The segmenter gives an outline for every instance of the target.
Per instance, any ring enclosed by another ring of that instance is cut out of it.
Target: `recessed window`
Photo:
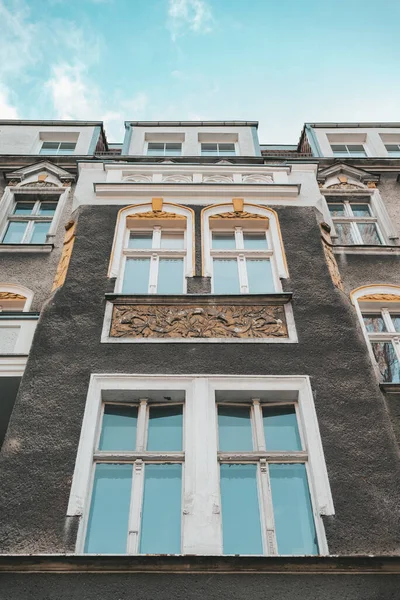
[[[400,144],[385,144],[385,147],[387,152],[389,156],[394,157],[400,157]]]
[[[154,156],[180,156],[182,152],[182,144],[175,142],[148,142],[147,155]]]
[[[186,256],[185,241],[185,231],[155,227],[147,231],[137,230],[129,230],[126,245],[123,251],[125,260],[121,293],[126,294],[146,294],[150,293],[165,294],[183,294],[185,286],[185,260]]]
[[[234,143],[201,143],[201,156],[235,156],[236,152]]]
[[[214,294],[234,294],[247,293],[254,294],[275,293],[273,266],[271,261],[273,253],[269,246],[267,235],[267,231],[251,232],[239,226],[230,231],[211,230],[211,251],[213,271],[212,285]]]
[[[334,156],[337,157],[366,157],[367,155],[363,144],[331,144],[331,148]]]
[[[373,354],[376,362],[383,382],[388,383],[400,383],[400,347],[399,343],[400,325],[400,309],[398,312],[390,310],[385,307],[375,312],[363,312],[362,315],[365,329],[372,348]]]
[[[62,155],[73,154],[76,146],[76,142],[71,142],[43,141],[39,154],[44,155]]]
[[[14,202],[11,214],[8,215],[7,222],[2,238],[2,244],[45,244],[57,206],[57,202],[50,200],[38,200],[32,201],[18,200]]]
[[[334,226],[336,238],[336,243],[340,245],[381,245],[385,243],[376,217],[369,202],[361,201],[360,202],[340,201],[328,201],[328,207]]]

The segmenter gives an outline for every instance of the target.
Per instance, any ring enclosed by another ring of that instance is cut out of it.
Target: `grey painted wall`
[[[400,236],[400,182],[397,181],[397,177],[399,173],[382,173],[378,185],[381,196],[385,204],[393,226],[398,236]]]
[[[332,554],[399,554],[398,509],[400,502],[399,454],[389,416],[372,369],[364,340],[358,327],[356,315],[348,297],[333,286],[323,254],[316,214],[313,208],[287,207],[278,209],[291,279],[284,282],[285,290],[294,292],[294,312],[299,339],[299,344],[170,344],[99,344],[104,314],[104,293],[111,290],[107,272],[118,206],[85,207],[79,208],[77,236],[66,283],[45,306],[0,458],[0,548],[2,552],[29,553],[74,552],[77,519],[65,517],[84,410],[90,373],[209,373],[310,375],[336,511],[336,515],[325,519],[329,547]],[[367,585],[364,597],[344,592],[341,597],[382,598]],[[313,597],[307,594],[300,596],[292,582],[292,591],[285,598]],[[233,586],[229,597],[239,597],[239,588]],[[96,593],[88,578],[88,594]],[[255,585],[254,598],[261,594]]]

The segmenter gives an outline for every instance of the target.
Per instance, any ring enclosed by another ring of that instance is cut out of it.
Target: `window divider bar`
[[[265,538],[266,546],[265,550],[267,555],[275,555],[278,553],[274,518],[272,495],[267,461],[261,458],[260,465],[260,469],[261,489],[262,493],[261,504],[263,515],[263,519],[265,530]]]
[[[257,462],[263,459],[267,460],[269,462],[302,463],[308,461],[308,453],[305,451],[292,452],[288,451],[287,452],[275,451],[266,452],[260,451],[255,451],[251,452],[218,452],[218,458],[219,462],[230,463],[241,462],[245,463],[250,462]]]
[[[144,481],[144,465],[142,459],[137,459],[133,466],[133,471],[131,495],[128,528],[128,535],[127,550],[128,554],[138,554],[139,550],[139,542],[142,508]]]
[[[94,453],[94,461],[99,462],[108,462],[119,463],[126,462],[124,463],[134,462],[137,460],[142,460],[146,462],[184,462],[185,457],[184,452],[178,451],[174,452],[170,451],[166,452],[161,451],[155,452],[141,451],[98,451]]]
[[[145,448],[146,439],[147,411],[147,399],[140,399],[138,410],[137,430],[136,439],[136,451],[142,454]]]
[[[258,451],[266,452],[266,446],[264,433],[263,422],[262,409],[260,403],[260,399],[253,399],[252,398],[255,429],[255,433],[257,450]]]

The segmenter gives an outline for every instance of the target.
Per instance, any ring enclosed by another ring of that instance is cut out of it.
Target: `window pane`
[[[335,228],[337,236],[337,243],[345,245],[351,245],[355,243],[352,233],[350,223],[335,223]]]
[[[298,451],[302,450],[296,414],[294,406],[275,406],[273,407],[263,406],[263,420],[266,445],[266,449],[272,451]]]
[[[17,244],[22,242],[22,239],[25,232],[26,227],[28,223],[26,222],[10,222],[2,242],[3,243]]]
[[[223,535],[223,554],[263,555],[260,514],[258,498],[257,481],[257,466],[253,464],[221,464],[220,471],[221,500]]]
[[[352,211],[354,216],[359,217],[370,217],[372,213],[371,212],[369,204],[358,204],[352,203],[351,206]]]
[[[184,232],[179,232],[169,233],[161,232],[161,248],[181,249],[184,248]]]
[[[123,285],[122,290],[122,294],[147,294],[148,290],[150,265],[150,258],[129,258],[126,260]]]
[[[385,322],[380,314],[364,314],[363,319],[365,327],[368,332],[382,332],[386,330]]]
[[[59,143],[60,142],[43,142],[42,146],[40,150],[40,154],[54,155],[58,153]]]
[[[76,145],[76,143],[74,142],[61,142],[60,145],[60,149],[63,150],[68,150],[72,151],[75,149]]]
[[[46,243],[46,237],[50,228],[51,222],[35,222],[33,226],[33,230],[31,238],[28,243],[35,244],[42,244]]]
[[[272,293],[275,291],[275,285],[273,279],[271,263],[269,259],[246,259],[247,276],[248,278],[249,293],[255,294]]]
[[[140,550],[140,554],[179,554],[181,550],[181,484],[182,468],[180,464],[146,464],[145,471]]]
[[[18,215],[29,215],[31,214],[34,207],[34,202],[16,202],[13,214]]]
[[[400,314],[391,314],[391,316],[394,328],[395,328],[396,332],[400,332]]]
[[[357,226],[360,232],[364,244],[381,245],[382,243],[378,233],[377,227],[375,223],[357,223]]]
[[[238,406],[228,406],[218,405],[218,424],[219,446],[219,451],[253,451],[253,446],[250,412],[250,407]]]
[[[372,342],[372,349],[380,371],[383,381],[386,382],[400,383],[400,366],[393,346],[391,342]]]
[[[150,155],[156,155],[161,156],[159,155],[164,155],[164,143],[148,143],[148,147],[147,154]]]
[[[278,550],[278,554],[289,555],[318,555],[318,547],[305,464],[269,464],[269,470]]]
[[[343,216],[345,213],[344,208],[344,204],[342,203],[328,203],[329,213],[330,211],[331,216]]]
[[[179,143],[166,143],[165,148],[165,155],[175,156],[179,156],[181,153],[181,144]]]
[[[268,245],[266,235],[265,233],[243,233],[244,248],[250,250],[254,249],[257,250],[263,250],[268,249]]]
[[[182,424],[183,422],[182,405],[178,406],[160,406],[150,407],[148,430],[147,450],[156,451],[163,450],[182,451]]]
[[[138,248],[143,249],[148,248],[152,248],[152,244],[153,232],[145,232],[141,233],[135,232],[131,232],[129,237],[128,244],[128,248]]]
[[[136,436],[138,409],[136,406],[126,406],[106,404],[104,408],[104,413],[102,423],[102,429],[99,444],[99,449],[104,451],[111,450],[136,450]]]
[[[224,155],[235,155],[235,144],[231,143],[221,143],[217,146],[219,146],[219,154]]]
[[[346,145],[336,144],[332,144],[331,147],[334,152],[347,152],[347,148]]]
[[[218,155],[218,151],[217,144],[211,144],[203,143],[205,144],[201,144],[201,154],[204,156],[213,156]]]
[[[230,232],[228,233],[212,233],[212,249],[236,249],[235,234]]]
[[[348,150],[351,156],[355,156],[362,157],[366,156],[366,153],[363,145],[353,144],[355,145],[348,145]]]
[[[213,259],[213,285],[215,294],[239,294],[240,290],[238,270],[237,259]]]
[[[183,266],[184,262],[182,258],[174,259],[160,258],[159,263],[157,293],[160,294],[179,294],[183,293]]]
[[[85,547],[85,553],[125,554],[127,550],[128,525],[132,478],[132,465],[124,464],[97,464],[96,466]]]
[[[390,156],[399,157],[400,157],[400,146],[397,144],[386,144],[385,147],[387,151]]]
[[[39,210],[39,215],[44,216],[53,216],[55,212],[57,207],[57,203],[55,202],[41,202]]]

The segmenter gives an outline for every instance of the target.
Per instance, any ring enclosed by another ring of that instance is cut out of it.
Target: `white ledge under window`
[[[370,255],[400,255],[400,246],[378,245],[333,245],[332,247],[334,254],[347,254]]]
[[[47,244],[0,244],[0,253],[49,253],[53,251],[54,245],[45,243]]]

